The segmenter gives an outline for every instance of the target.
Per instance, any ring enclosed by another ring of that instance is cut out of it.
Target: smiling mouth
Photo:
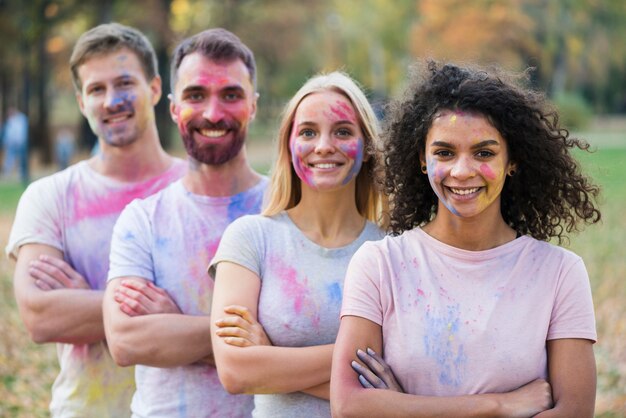
[[[108,124],[113,124],[122,122],[127,120],[131,118],[133,114],[125,114],[123,115],[122,115],[111,117],[104,119],[104,122]]]
[[[477,187],[466,189],[448,187],[449,190],[453,193],[457,195],[466,196],[464,195],[469,195],[476,192],[481,189],[481,187]]]
[[[218,138],[224,136],[229,131],[225,130],[204,129],[199,130],[199,131],[201,135],[210,138]]]
[[[314,164],[309,164],[309,167],[313,168],[324,169],[330,169],[338,167],[342,165],[343,164],[337,163],[312,163]]]

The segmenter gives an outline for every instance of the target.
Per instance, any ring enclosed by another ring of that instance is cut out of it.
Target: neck
[[[188,157],[189,170],[183,179],[183,184],[188,191],[195,194],[218,197],[232,196],[245,191],[249,189],[258,183],[261,177],[250,166],[247,160],[245,149],[243,147],[239,154],[229,161],[223,164],[215,165],[201,163],[190,157]]]
[[[172,157],[167,154],[161,146],[156,131],[156,127],[153,129],[147,129],[149,132],[129,145],[121,147],[115,147],[107,144],[103,139],[99,139],[100,152],[89,160],[89,165],[97,172],[105,176],[113,178],[120,181],[131,182],[143,181],[162,173],[169,168],[172,162]]]
[[[515,239],[517,233],[511,227],[506,224],[499,211],[498,205],[497,212],[491,216],[479,216],[471,218],[462,218],[440,209],[435,219],[422,228],[428,234],[440,241],[457,248],[473,251],[478,251],[491,249],[502,245]]]
[[[360,234],[365,224],[365,218],[359,214],[356,205],[354,180],[347,186],[336,191],[320,192],[314,190],[303,184],[302,189],[302,197],[299,203],[293,208],[287,211],[294,224],[312,241],[324,247],[329,248],[339,247],[347,245],[354,241]]]

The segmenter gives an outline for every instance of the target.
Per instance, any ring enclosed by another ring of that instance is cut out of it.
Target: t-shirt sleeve
[[[373,242],[366,242],[357,251],[352,258],[348,267],[344,284],[344,291],[341,312],[342,317],[347,315],[362,317],[382,326],[383,320],[383,312],[381,300],[381,262],[380,251]]]
[[[262,227],[258,224],[257,217],[262,215],[244,216],[236,220],[227,227],[221,239],[217,250],[209,265],[208,270],[210,277],[215,279],[216,268],[218,263],[225,261],[234,263],[242,266],[255,273],[261,278],[263,274],[261,263],[261,251],[263,236]]]
[[[56,186],[56,181],[49,177],[33,182],[24,192],[19,201],[14,221],[5,251],[7,257],[16,259],[20,247],[26,244],[43,244],[51,246],[64,252],[62,232],[62,211],[60,207],[60,203],[64,197],[59,192]]]
[[[148,216],[141,206],[139,200],[134,200],[123,210],[116,223],[112,235],[109,270],[107,280],[109,281],[115,278],[132,276],[140,277],[155,283],[154,264],[152,259],[151,242],[152,229]]]
[[[548,340],[566,338],[582,338],[597,341],[593,303],[588,274],[582,259],[578,258],[564,274],[556,290],[556,296],[547,337]]]

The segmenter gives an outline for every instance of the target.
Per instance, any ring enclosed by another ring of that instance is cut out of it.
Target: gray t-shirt
[[[286,212],[270,217],[255,215],[242,217],[231,224],[224,233],[218,249],[210,265],[210,273],[214,276],[215,266],[222,261],[229,261],[240,265],[257,274],[262,279],[257,317],[275,346],[300,347],[334,343],[338,330],[344,278],[350,258],[365,241],[378,240],[384,236],[384,232],[371,222],[367,222],[359,237],[347,246],[336,248],[324,248],[309,240],[291,220]],[[331,417],[329,402],[300,392],[286,394],[255,395],[254,417]]]

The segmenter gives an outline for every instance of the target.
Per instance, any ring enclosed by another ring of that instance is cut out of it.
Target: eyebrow
[[[197,85],[190,85],[186,87],[182,90],[182,93],[208,90],[206,86],[204,85],[199,84]],[[221,91],[234,91],[241,92],[245,93],[245,89],[241,86],[237,85],[229,85],[218,89]]]
[[[354,126],[356,126],[356,122],[349,120],[345,119],[347,120],[341,120],[334,122],[333,121],[333,125],[339,125],[348,124]],[[306,125],[317,125],[317,122],[306,120],[303,121],[297,124],[297,126]]]
[[[492,139],[488,139],[480,142],[471,146],[471,149],[476,149],[491,146],[500,146],[501,144],[500,142]],[[430,145],[433,146],[443,147],[450,148],[454,148],[454,145],[448,142],[444,141],[435,141]]]

